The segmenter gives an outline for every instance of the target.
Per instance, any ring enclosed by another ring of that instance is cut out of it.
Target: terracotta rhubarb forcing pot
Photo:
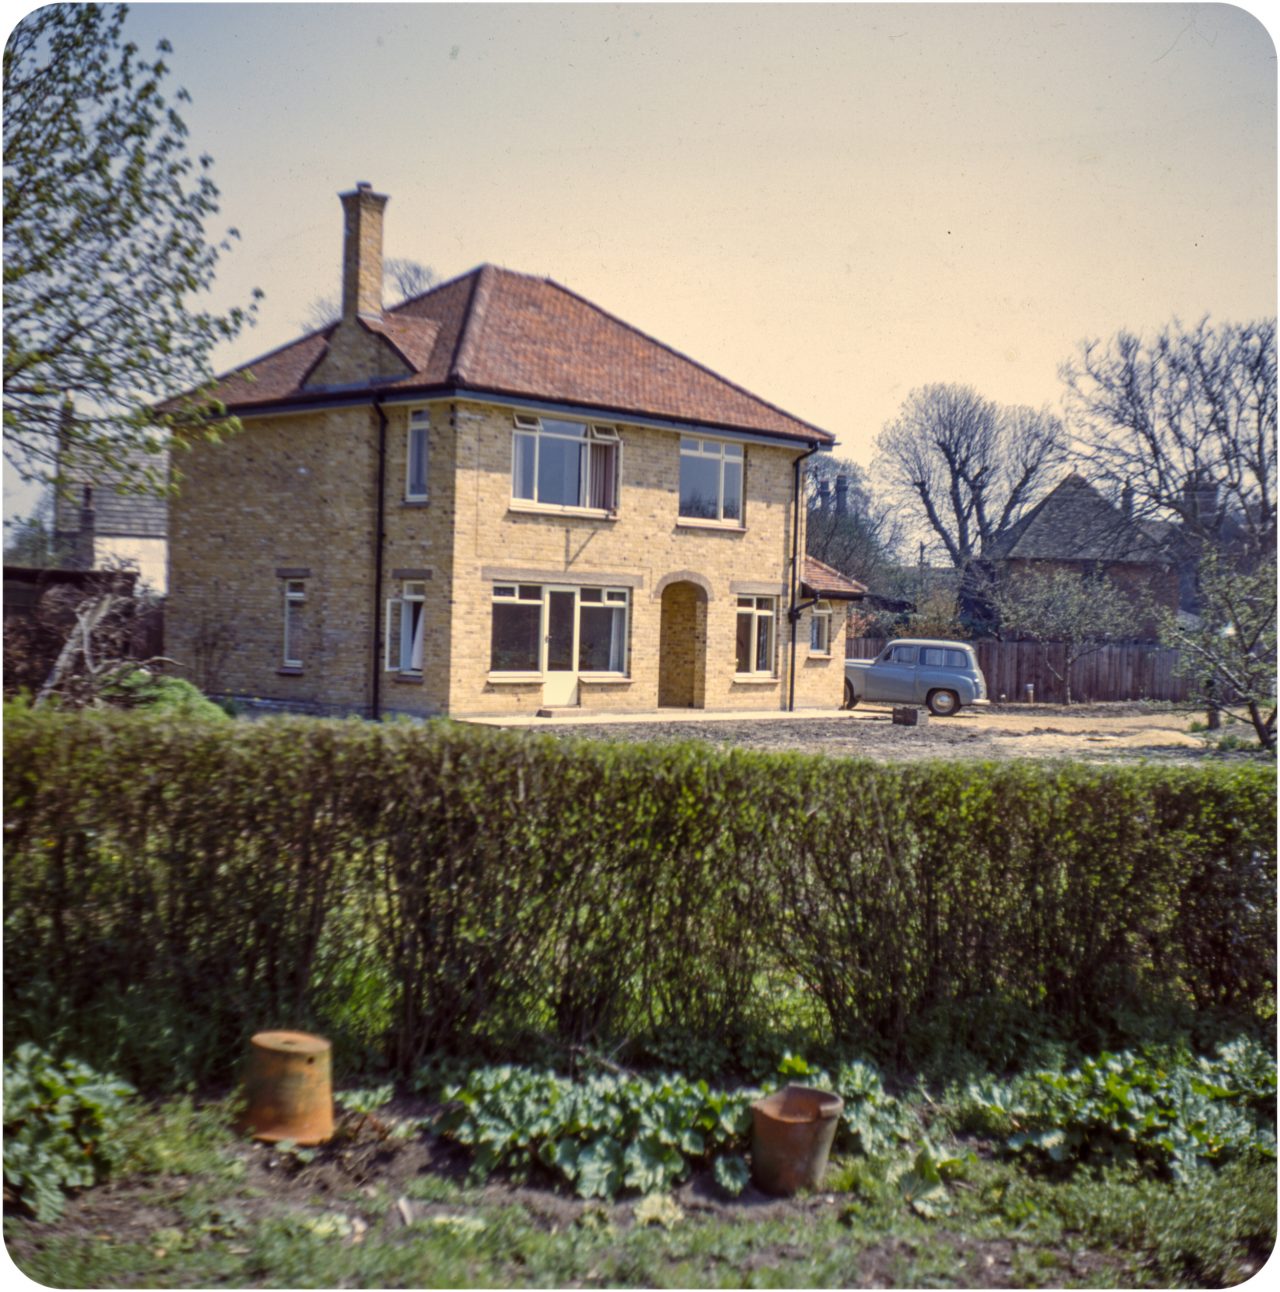
[[[771,1194],[788,1195],[803,1189],[815,1190],[821,1187],[843,1103],[834,1093],[796,1085],[788,1086],[752,1104],[753,1125],[752,1148],[753,1176],[759,1188]]]

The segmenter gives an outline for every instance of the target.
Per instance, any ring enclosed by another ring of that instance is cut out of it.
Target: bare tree
[[[1002,634],[1040,642],[1046,667],[1064,686],[1066,704],[1071,705],[1071,669],[1077,661],[1112,641],[1124,636],[1134,617],[1133,602],[1103,575],[1091,576],[1060,568],[1022,571],[992,590],[991,599],[999,616]],[[1055,668],[1050,648],[1057,643],[1063,650],[1063,668]]]
[[[1220,711],[1239,716],[1242,710],[1263,748],[1276,749],[1277,617],[1277,567],[1274,555],[1245,572],[1233,566],[1221,552],[1211,548],[1200,563],[1199,584],[1202,594],[1201,614],[1195,617],[1166,613],[1162,626],[1161,640],[1180,651],[1179,671],[1187,676],[1212,716]]]
[[[871,587],[884,578],[900,540],[900,526],[893,508],[875,498],[862,468],[855,463],[822,454],[806,462],[806,553]]]
[[[1077,357],[1062,366],[1068,418],[1096,477],[1132,494],[1134,515],[1176,522],[1197,558],[1208,546],[1232,549],[1238,557],[1259,559],[1274,550],[1276,539],[1276,320],[1214,326],[1207,318],[1188,331],[1176,320],[1150,341],[1123,330],[1106,343],[1096,340],[1083,343]]]
[[[414,260],[399,258],[384,259],[383,272],[384,295],[388,296],[392,305],[398,304],[428,290],[440,281],[434,270]],[[308,330],[321,330],[336,322],[341,314],[341,302],[337,295],[327,295],[313,299],[300,325]]]
[[[1046,479],[1066,461],[1067,447],[1063,423],[1046,409],[1002,407],[980,396],[972,387],[938,383],[912,391],[896,418],[878,436],[876,467],[907,514],[916,516],[939,539],[954,567],[963,569],[1018,519]]]

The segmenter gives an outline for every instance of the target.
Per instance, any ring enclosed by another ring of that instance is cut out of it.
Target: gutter
[[[508,391],[446,383],[412,388],[389,385],[376,399],[389,405],[443,401],[473,401],[520,410],[551,413],[590,420],[610,421],[692,435],[708,434],[734,441],[765,444],[793,449],[816,441],[796,435],[748,429],[718,422],[686,420],[604,405],[542,399]],[[280,416],[310,412],[319,407],[348,407],[365,405],[369,399],[368,386],[353,387],[331,387],[275,402],[243,402],[228,408],[228,413],[237,417]],[[837,443],[833,435],[829,443],[820,444],[820,448],[833,449]]]
[[[383,562],[385,539],[385,482],[387,418],[383,409],[381,396],[375,395],[371,405],[379,420],[378,433],[378,464],[376,488],[376,511],[374,531],[374,592],[372,646],[372,675],[370,716],[373,721],[381,721],[381,691],[382,653],[381,649]]]
[[[786,712],[794,712],[796,665],[797,626],[802,611],[816,603],[812,601],[797,603],[798,586],[801,491],[801,464],[827,446],[814,442],[807,452],[797,457],[793,464],[793,539],[791,561],[790,605],[788,611],[790,627],[789,687]]]

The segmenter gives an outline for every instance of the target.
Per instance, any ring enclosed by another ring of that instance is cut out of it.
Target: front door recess
[[[572,706],[578,703],[577,638],[577,591],[573,588],[548,588],[545,593],[547,599],[543,703],[555,707]]]

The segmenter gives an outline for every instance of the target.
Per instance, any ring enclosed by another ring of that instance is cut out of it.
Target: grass
[[[827,1192],[780,1206],[760,1199],[702,1211],[686,1196],[664,1226],[637,1224],[634,1199],[584,1205],[560,1195],[477,1188],[429,1171],[397,1183],[377,1179],[330,1193],[254,1187],[228,1128],[229,1109],[181,1100],[148,1108],[126,1132],[129,1162],[111,1187],[88,1192],[58,1225],[40,1226],[14,1215],[4,1222],[9,1251],[24,1273],[46,1285],[96,1287],[567,1286],[672,1287],[989,1286],[1225,1286],[1248,1277],[1270,1251],[1276,1224],[1275,1164],[1236,1162],[1178,1185],[1116,1170],[1052,1180],[973,1152],[973,1143],[942,1142],[965,1164],[947,1184],[945,1200],[928,1215],[914,1211],[889,1159],[843,1158],[832,1163]],[[411,1223],[405,1226],[395,1206],[399,1195],[410,1199]]]

